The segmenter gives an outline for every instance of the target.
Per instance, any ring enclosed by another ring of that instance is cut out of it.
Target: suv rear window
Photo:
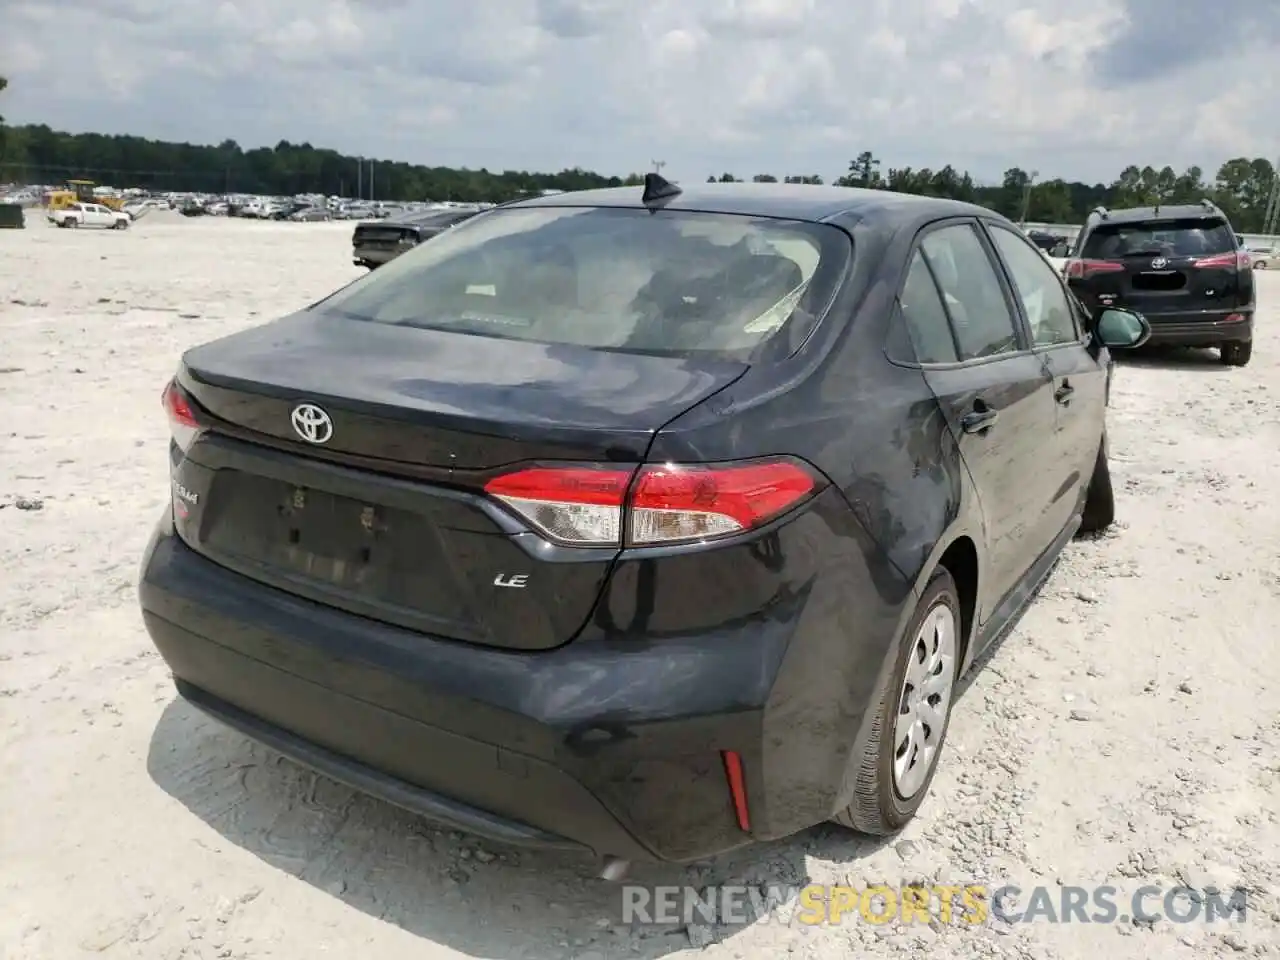
[[[1082,256],[1089,259],[1116,259],[1132,256],[1198,257],[1230,253],[1235,250],[1234,236],[1228,224],[1220,219],[1206,218],[1194,218],[1177,220],[1122,224],[1100,224],[1086,238]]]
[[[840,282],[853,250],[848,235],[832,226],[766,218],[673,211],[609,208],[531,207],[487,212],[404,254],[316,305],[316,310],[355,320],[461,332],[484,336],[670,356],[715,355],[738,359],[756,359],[769,345],[791,353],[824,312]]]

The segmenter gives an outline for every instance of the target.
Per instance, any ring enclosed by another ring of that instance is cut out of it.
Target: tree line
[[[845,173],[832,181],[835,185],[861,187],[956,199],[993,209],[1015,220],[1048,223],[1081,223],[1098,205],[1110,208],[1196,203],[1208,197],[1228,214],[1237,232],[1263,233],[1269,201],[1277,187],[1277,171],[1268,159],[1240,157],[1224,162],[1210,181],[1200,167],[1193,166],[1178,174],[1172,167],[1128,166],[1110,184],[1055,179],[1036,181],[1031,173],[1016,166],[1005,171],[999,185],[979,185],[969,173],[947,165],[939,169],[903,167],[885,167],[872,151],[864,151],[852,162]],[[824,178],[813,175],[781,177],[782,182],[822,184]],[[708,182],[742,182],[734,173],[708,176]],[[749,179],[760,184],[780,181],[771,174],[757,174]]]
[[[42,124],[6,127],[0,116],[0,182],[56,183],[69,178],[85,178],[120,187],[137,187],[154,191],[291,195],[311,193],[390,200],[506,201],[550,190],[571,191],[642,183],[643,175],[608,176],[575,167],[555,173],[457,168],[358,158],[334,150],[282,141],[272,147],[244,148],[231,139],[214,146],[157,141],[135,136],[60,132]],[[952,198],[989,207],[1015,220],[1078,224],[1093,208],[1195,202],[1208,196],[1225,210],[1239,232],[1261,233],[1277,170],[1267,159],[1241,157],[1224,162],[1211,181],[1198,166],[1181,172],[1131,164],[1110,184],[1055,179],[1039,181],[1022,168],[1009,168],[998,185],[978,184],[970,174],[947,164],[939,169],[885,166],[872,151],[863,151],[833,183]],[[750,181],[823,184],[823,176],[755,174]],[[710,182],[740,182],[734,173],[708,176]],[[7,86],[0,76],[0,93]]]

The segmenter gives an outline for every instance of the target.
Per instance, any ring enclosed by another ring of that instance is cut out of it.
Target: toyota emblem
[[[314,404],[305,403],[297,406],[292,410],[291,421],[294,429],[300,438],[307,442],[315,444],[324,444],[332,437],[333,425],[331,418],[326,412]]]
[[[1168,260],[1164,257],[1156,257],[1151,262],[1151,268],[1157,270],[1161,270],[1168,266]]]

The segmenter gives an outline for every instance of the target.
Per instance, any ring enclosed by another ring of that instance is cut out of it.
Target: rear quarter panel
[[[853,269],[834,306],[796,356],[780,363],[752,367],[740,380],[668,424],[656,437],[647,459],[708,462],[787,454],[808,460],[830,478],[838,507],[825,495],[819,517],[826,517],[805,539],[803,557],[783,554],[778,560],[784,569],[804,573],[792,586],[803,591],[805,603],[791,608],[791,638],[765,707],[765,764],[770,772],[765,833],[778,836],[803,827],[817,804],[835,812],[847,803],[880,683],[886,677],[919,589],[956,533],[973,528],[981,551],[980,515],[975,514],[966,470],[932,394],[918,369],[890,364],[884,353],[890,317],[913,228],[905,238],[852,228],[857,252]],[[629,553],[623,553],[606,596],[628,581]],[[696,596],[717,585],[700,582],[692,571],[678,587]]]

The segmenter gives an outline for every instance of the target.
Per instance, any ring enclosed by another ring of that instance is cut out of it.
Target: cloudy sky
[[[0,110],[10,122],[39,122],[74,131],[126,132],[164,139],[268,145],[283,139],[373,156],[442,165],[553,170],[574,165],[622,175],[663,159],[667,176],[698,179],[718,172],[839,175],[858,151],[872,149],[886,166],[959,166],[991,181],[1012,164],[1071,179],[1112,179],[1127,162],[1215,167],[1228,156],[1280,154],[1280,1],[1268,0],[632,0],[0,0],[0,71],[11,79]]]

